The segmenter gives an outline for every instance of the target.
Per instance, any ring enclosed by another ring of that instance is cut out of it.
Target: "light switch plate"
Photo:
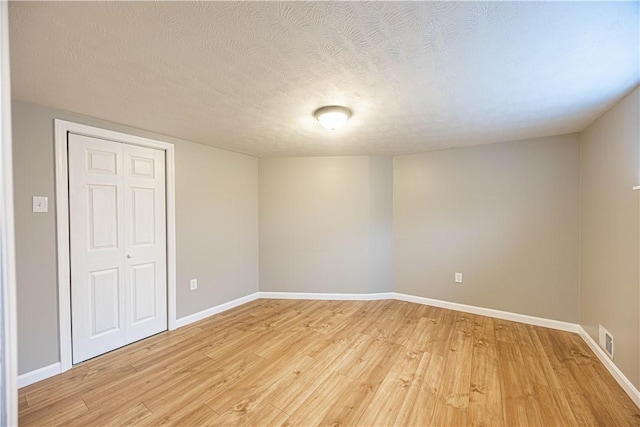
[[[34,196],[33,199],[32,205],[32,209],[34,213],[44,213],[48,212],[48,197],[40,196]]]

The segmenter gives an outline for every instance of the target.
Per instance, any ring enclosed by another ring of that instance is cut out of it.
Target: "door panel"
[[[87,228],[89,232],[89,250],[104,249],[114,249],[118,247],[118,205],[117,200],[118,190],[117,186],[105,186],[87,185],[89,212],[87,218],[88,221]]]
[[[119,311],[120,313],[119,300],[119,269],[110,269],[90,273],[90,306],[91,338],[95,338],[107,333],[121,329]]]
[[[132,277],[133,311],[132,322],[134,325],[140,322],[154,319],[157,314],[155,311],[155,297],[156,290],[154,285],[156,280],[155,275],[156,267],[155,263],[148,263],[132,267]]]
[[[132,200],[133,217],[132,238],[131,246],[152,245],[155,243],[155,218],[156,214],[155,209],[155,190],[152,188],[131,188]]]
[[[73,362],[77,363],[167,329],[165,175],[163,151],[123,144],[69,133],[68,141],[69,155],[69,184],[72,304],[72,328]]]
[[[73,362],[77,363],[126,344],[125,280],[123,260],[125,255],[123,218],[124,192],[124,176],[122,164],[122,147],[117,143],[70,134],[68,139],[69,149],[69,195],[70,217],[71,289]]]
[[[128,340],[135,341],[167,329],[166,269],[165,168],[164,152],[147,148],[128,145],[124,145],[125,189],[124,204],[125,218],[125,251],[127,255],[125,266],[127,276],[131,285],[127,308]]]
[[[135,177],[150,178],[155,178],[155,158],[146,158],[131,156],[131,176]]]
[[[116,153],[88,149],[86,150],[87,162],[87,172],[94,173],[99,173],[111,175],[117,175],[117,157]]]

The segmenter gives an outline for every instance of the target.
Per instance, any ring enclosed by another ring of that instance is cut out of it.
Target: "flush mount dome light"
[[[351,110],[345,107],[339,106],[326,106],[318,109],[314,112],[314,116],[327,130],[335,130],[343,126],[351,116]]]

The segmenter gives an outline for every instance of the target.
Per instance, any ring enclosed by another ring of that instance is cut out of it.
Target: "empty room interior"
[[[505,426],[640,425],[640,8],[637,2],[12,2],[2,5],[9,50],[16,304],[2,306],[15,311],[16,333],[5,341],[16,353],[17,373],[7,392],[20,425],[218,425]]]

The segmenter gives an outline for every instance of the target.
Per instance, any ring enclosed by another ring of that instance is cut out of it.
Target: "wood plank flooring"
[[[65,373],[20,390],[20,425],[103,426],[209,425],[454,426],[640,426],[640,412],[578,335],[554,330],[399,301],[330,301],[258,300],[175,331],[163,333],[84,363]]]

